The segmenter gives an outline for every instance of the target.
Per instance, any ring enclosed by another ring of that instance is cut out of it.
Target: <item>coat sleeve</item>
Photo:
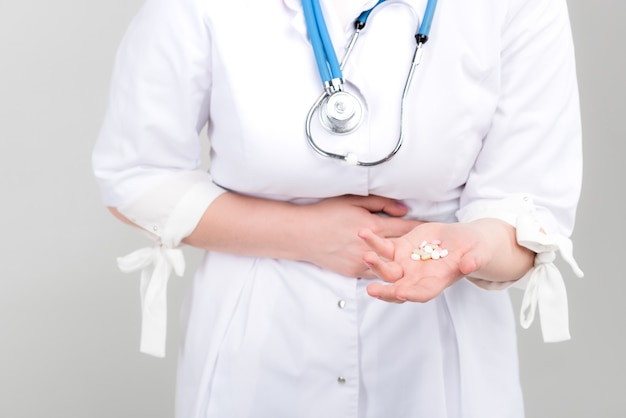
[[[165,355],[167,312],[167,282],[172,272],[182,276],[184,269],[184,257],[178,246],[183,238],[191,233],[212,201],[223,192],[201,168],[199,132],[208,120],[211,85],[211,39],[200,0],[147,0],[131,23],[120,45],[115,62],[110,89],[110,96],[103,124],[92,157],[94,172],[105,204],[116,208],[155,239],[154,247],[141,249],[117,260],[119,266],[124,272],[141,271],[142,330],[140,351],[160,357]]]
[[[583,276],[571,255],[571,243],[568,238],[572,231],[581,187],[582,165],[581,126],[574,50],[567,8],[565,0],[511,0],[507,20],[502,30],[500,96],[491,127],[483,142],[483,147],[467,180],[457,217],[464,222],[486,217],[502,219],[517,228],[518,243],[536,252],[535,266],[518,284],[526,289],[520,319],[523,326],[528,327],[533,320],[536,308],[540,311],[544,341],[561,341],[569,338],[567,297],[561,275],[552,262],[557,251],[568,261],[577,275]],[[508,285],[480,280],[471,281],[486,289],[496,289]]]
[[[580,193],[582,170],[581,126],[573,43],[565,0],[536,0],[522,1],[512,0],[507,23],[502,30],[500,97],[489,132],[484,139],[482,149],[470,174],[461,197],[461,208],[457,216],[462,219],[472,206],[486,200],[494,201],[517,195],[530,195],[537,206],[537,214],[545,230],[570,236],[573,228],[576,208]]]
[[[148,0],[132,21],[121,43],[116,57],[104,121],[92,157],[94,172],[105,204],[113,207],[171,247],[178,245],[181,239],[191,232],[210,203],[222,191],[200,167],[201,144],[198,136],[208,117],[211,82],[211,38],[204,21],[202,2],[197,0]]]

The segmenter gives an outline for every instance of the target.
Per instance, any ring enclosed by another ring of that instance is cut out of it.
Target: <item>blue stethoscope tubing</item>
[[[334,78],[342,78],[342,71],[328,32],[320,5],[319,0],[303,0],[302,3],[307,29],[314,53],[319,72],[323,82],[327,82]]]
[[[405,100],[416,68],[420,63],[423,51],[423,45],[427,42],[437,3],[437,0],[428,0],[423,19],[415,35],[416,46],[402,94],[400,117],[400,133],[394,148],[387,156],[375,161],[361,161],[354,155],[350,153],[344,154],[331,153],[320,148],[312,137],[311,128],[311,123],[314,113],[333,95],[339,93],[352,96],[344,92],[342,70],[355,44],[361,31],[364,27],[371,12],[387,0],[380,0],[371,8],[362,12],[354,23],[355,31],[347,47],[343,60],[339,63],[326,26],[319,0],[302,0],[304,14],[310,41],[312,45],[319,73],[323,83],[324,91],[314,103],[308,113],[305,124],[305,131],[309,145],[320,155],[331,158],[346,161],[349,165],[366,166],[373,166],[381,164],[391,159],[401,147],[403,142],[404,108]]]

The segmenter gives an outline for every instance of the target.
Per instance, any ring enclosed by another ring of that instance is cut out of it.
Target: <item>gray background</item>
[[[139,304],[137,275],[124,275],[116,269],[115,258],[148,243],[141,236],[113,219],[101,206],[90,169],[90,153],[101,122],[113,57],[125,27],[142,2],[138,0],[83,1],[0,0],[0,180],[2,201],[0,227],[0,418],[51,417],[57,418],[171,417],[178,336],[177,309],[200,253],[188,248],[190,267],[184,278],[173,278],[170,287],[169,357],[163,361],[139,354]],[[568,269],[564,269],[569,291],[573,341],[550,345],[542,344],[538,325],[520,334],[520,353],[528,417],[626,417],[626,360],[623,260],[626,255],[623,224],[625,165],[625,94],[623,40],[626,5],[622,0],[569,0],[577,51],[585,140],[585,181],[574,240],[576,256],[587,276],[577,280]]]

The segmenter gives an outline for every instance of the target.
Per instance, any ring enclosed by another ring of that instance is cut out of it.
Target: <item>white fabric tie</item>
[[[577,277],[583,277],[583,273],[573,258],[573,246],[571,241],[563,236],[543,233],[539,225],[532,215],[528,214],[519,216],[517,220],[517,240],[520,245],[529,249],[536,253],[534,267],[520,280],[520,284],[526,284],[526,289],[523,297],[520,315],[520,324],[525,329],[529,328],[534,320],[536,310],[539,309],[543,338],[545,342],[558,342],[570,339],[567,295],[563,278],[557,267],[553,263],[556,257],[556,251],[560,251],[562,257],[570,266]]]
[[[173,249],[158,244],[154,247],[146,247],[135,251],[123,257],[117,259],[118,266],[123,272],[128,273],[141,270],[141,280],[140,284],[142,315],[142,325],[140,351],[158,357],[164,357],[165,353],[167,322],[167,286],[172,270],[180,277],[184,274],[185,262],[182,250],[177,248]]]

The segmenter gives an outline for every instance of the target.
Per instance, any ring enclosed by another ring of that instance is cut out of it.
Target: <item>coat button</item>
[[[338,384],[342,385],[346,383],[346,381],[345,377],[341,376],[340,375],[337,379]]]
[[[346,305],[346,302],[343,300],[339,300],[337,304],[337,305],[340,309],[344,309]]]

